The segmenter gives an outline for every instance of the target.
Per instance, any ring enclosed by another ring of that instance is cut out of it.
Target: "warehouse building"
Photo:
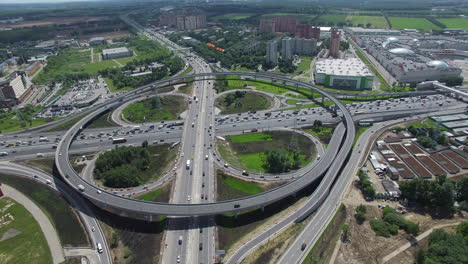
[[[381,29],[370,28],[354,27],[344,27],[344,31],[349,34],[352,35],[378,35],[397,36],[402,34],[399,30]]]
[[[0,107],[9,107],[14,106],[22,102],[24,98],[28,96],[31,91],[32,82],[31,82],[24,72],[17,71],[12,73],[6,77],[0,78]]]
[[[462,72],[460,68],[452,67],[444,61],[438,58],[436,54],[440,47],[455,47],[464,48],[464,42],[448,41],[437,43],[431,38],[416,38],[413,36],[403,36],[393,37],[374,35],[376,36],[355,36],[356,43],[379,62],[394,79],[401,83],[416,83],[428,81],[440,80],[444,78],[458,77]]]
[[[314,71],[315,81],[318,84],[322,84],[326,86],[335,88],[356,89],[361,90],[368,89],[372,89],[373,86],[374,76],[365,64],[357,58],[352,58],[350,59],[332,59],[320,60],[316,62],[316,66]]]
[[[102,51],[102,55],[104,60],[108,60],[126,57],[130,57],[133,56],[133,51],[125,47],[118,47],[120,48],[105,49]]]

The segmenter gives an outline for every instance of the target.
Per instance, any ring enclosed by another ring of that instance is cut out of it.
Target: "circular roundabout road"
[[[120,215],[152,221],[154,216],[160,215],[181,216],[196,216],[221,214],[229,212],[237,212],[248,209],[267,205],[284,198],[295,194],[325,174],[337,175],[340,168],[331,165],[336,160],[344,161],[351,151],[355,133],[355,127],[351,114],[343,104],[327,92],[304,82],[277,75],[258,73],[232,72],[224,72],[222,73],[208,73],[194,74],[162,80],[138,88],[131,92],[116,97],[92,108],[92,112],[79,121],[65,133],[58,145],[55,155],[55,163],[58,170],[66,182],[85,197],[101,208]],[[335,131],[326,152],[319,162],[310,171],[304,172],[304,175],[286,184],[271,190],[256,195],[244,197],[239,199],[199,204],[182,204],[160,203],[133,199],[119,196],[104,190],[84,180],[73,168],[69,160],[69,149],[74,139],[84,128],[90,122],[105,112],[139,96],[139,93],[145,92],[179,82],[191,77],[207,79],[213,79],[218,76],[240,76],[248,79],[264,79],[281,82],[310,89],[327,97],[336,104],[343,114],[344,124],[340,124]],[[330,184],[334,179],[324,179]],[[317,188],[316,191],[327,192]]]

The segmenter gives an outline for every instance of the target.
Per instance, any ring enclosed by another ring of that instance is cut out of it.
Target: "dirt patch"
[[[2,241],[6,240],[10,238],[12,238],[22,233],[20,232],[22,231],[20,231],[16,229],[12,228],[8,230],[7,230],[0,239],[0,241]]]
[[[350,226],[349,237],[351,241],[349,244],[341,244],[335,262],[337,264],[382,263],[382,258],[393,252],[406,243],[413,240],[413,236],[409,235],[401,229],[397,235],[386,238],[376,236],[368,221],[375,218],[381,219],[382,215],[382,209],[378,208],[378,204],[396,208],[401,205],[399,203],[390,201],[365,201],[357,188],[353,185],[344,202],[349,210],[346,216],[346,223]],[[418,223],[420,226],[421,233],[437,225],[455,222],[468,217],[467,213],[459,213],[450,218],[433,218],[430,213],[422,213],[419,211],[411,211],[404,215],[405,219]],[[411,247],[391,259],[388,263],[414,263],[414,254],[419,247],[415,247]],[[359,204],[364,204],[367,209],[366,220],[362,225],[358,225],[354,217],[355,209]],[[418,245],[424,245],[425,241],[424,238]]]

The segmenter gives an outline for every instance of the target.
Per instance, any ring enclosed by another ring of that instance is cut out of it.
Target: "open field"
[[[442,23],[448,28],[455,28],[468,29],[468,18],[439,18],[438,21]]]
[[[309,71],[311,68],[311,64],[312,58],[310,57],[301,57],[301,61],[298,65],[295,71],[295,73],[300,73]]]
[[[78,217],[65,199],[58,193],[41,184],[38,184],[32,180],[15,176],[0,174],[0,181],[11,186],[24,194],[36,203],[48,217],[56,229],[63,246],[72,246],[74,247],[89,246],[89,241]],[[17,262],[20,263],[31,263],[29,262]]]
[[[232,142],[237,143],[244,143],[262,141],[270,141],[272,140],[272,136],[270,134],[266,133],[248,133],[250,134],[235,135],[229,136],[229,140]]]
[[[236,97],[231,101],[226,100],[233,97],[233,92],[222,96],[217,99],[215,105],[221,110],[220,114],[229,114],[242,113],[250,111],[254,111],[263,110],[269,109],[272,105],[272,99],[269,97],[263,94],[252,92],[245,92],[242,97]]]
[[[393,29],[418,29],[425,30],[436,29],[440,29],[439,27],[432,23],[428,20],[424,18],[419,18],[399,17],[389,17],[389,19]]]
[[[180,96],[174,96],[168,95],[166,96],[159,96],[160,103],[154,102],[157,98],[155,97],[144,100],[140,102],[136,102],[131,104],[125,108],[122,112],[122,116],[127,120],[134,123],[140,123],[165,120],[170,120],[179,119],[179,115],[186,110],[188,104],[186,99]]]
[[[281,149],[286,151],[289,149],[292,135],[295,132],[283,131],[270,131],[272,132],[246,134],[226,137],[227,141],[218,140],[217,145],[219,153],[224,160],[235,167],[248,171],[260,173],[266,172],[265,166],[266,164],[265,153],[270,150],[279,150]],[[297,140],[297,148],[299,155],[300,167],[303,167],[312,161],[316,154],[315,144],[305,136],[297,134],[295,136]],[[292,162],[293,157],[291,153],[289,156]]]
[[[352,15],[348,15],[346,19],[347,22],[350,22],[355,26],[362,24],[365,28],[368,23],[372,24],[369,26],[372,28],[389,28],[388,24],[383,16],[364,16]]]
[[[346,19],[347,17],[346,15],[334,14],[325,14],[327,15],[322,15],[316,20],[316,24],[321,26],[336,25],[339,23],[346,23]]]
[[[248,18],[254,15],[256,15],[252,13],[229,13],[221,15],[212,17],[211,19],[215,21],[226,20],[239,20]]]
[[[7,198],[2,198],[0,201],[0,237],[2,237],[8,232],[20,232],[16,235],[0,242],[0,263],[35,263],[42,264],[52,263],[52,257],[44,235],[41,230],[39,225],[33,217],[22,205],[11,199]]]
[[[88,22],[104,20],[108,19],[108,17],[104,17],[85,16],[81,17],[72,17],[56,18],[52,18],[37,20],[24,21],[19,23],[15,24],[2,25],[1,27],[16,28],[21,28],[32,27],[43,26],[58,25],[71,24],[83,22]]]

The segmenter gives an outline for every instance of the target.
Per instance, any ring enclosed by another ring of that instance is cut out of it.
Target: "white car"
[[[191,201],[191,196],[189,194],[187,197],[188,202],[189,201]]]

